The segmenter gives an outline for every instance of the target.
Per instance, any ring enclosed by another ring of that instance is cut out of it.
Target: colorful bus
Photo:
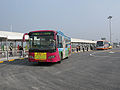
[[[98,50],[105,50],[109,49],[110,45],[110,43],[108,41],[104,40],[99,40],[101,41],[97,41],[96,48]]]
[[[47,30],[40,30],[38,31],[32,31],[28,33],[25,33],[23,37],[24,42],[25,40],[25,35],[28,35],[29,37],[29,55],[28,60],[31,62],[61,62],[62,59],[67,58],[71,55],[71,38],[64,35],[61,31]]]

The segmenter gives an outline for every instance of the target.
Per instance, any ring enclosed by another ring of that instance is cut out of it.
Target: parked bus
[[[23,40],[25,40],[25,35],[28,35],[29,37],[29,55],[28,60],[31,62],[61,62],[62,59],[67,58],[71,55],[71,38],[64,35],[61,31],[47,30],[40,30],[38,31],[32,31],[28,33],[25,33],[23,37]]]
[[[106,50],[110,48],[110,43],[108,41],[104,40],[99,40],[101,41],[97,41],[96,48],[98,50]]]

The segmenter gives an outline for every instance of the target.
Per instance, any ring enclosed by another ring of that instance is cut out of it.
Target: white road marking
[[[37,87],[31,87],[35,90],[39,90],[39,88]]]
[[[109,53],[116,53],[111,51],[110,51]]]
[[[108,56],[103,56],[95,55],[95,54],[103,52],[107,52],[106,51],[102,51],[100,52],[94,52],[90,54],[90,56],[97,57],[107,57],[116,58],[120,58],[120,57],[116,57]],[[108,53],[114,54],[116,52],[111,51],[109,52]]]

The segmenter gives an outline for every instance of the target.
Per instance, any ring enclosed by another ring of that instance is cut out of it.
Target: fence
[[[15,51],[0,51],[0,59],[7,60],[12,59],[23,58],[21,57],[25,58],[23,57],[28,57],[28,51],[18,50],[20,51],[15,50],[17,51],[13,50]]]
[[[87,44],[88,45],[84,44],[82,45],[77,45],[73,47],[72,48],[72,52],[79,52],[77,51],[81,52],[88,51],[95,50],[95,46]]]

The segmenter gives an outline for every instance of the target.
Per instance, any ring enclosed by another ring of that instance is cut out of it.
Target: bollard
[[[6,52],[7,61],[9,56],[8,53],[8,49]]]

